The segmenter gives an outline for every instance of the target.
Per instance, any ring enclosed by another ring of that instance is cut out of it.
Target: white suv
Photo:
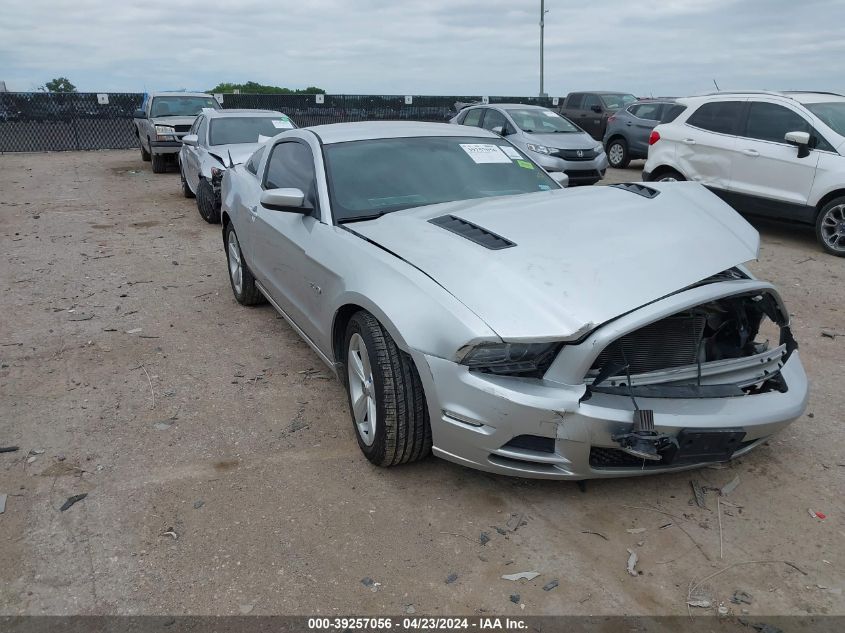
[[[740,212],[815,225],[818,239],[827,252],[845,257],[845,96],[818,92],[758,92],[720,93],[676,100],[685,109],[674,121],[656,127],[651,135],[643,179],[656,181],[695,180],[704,184]]]

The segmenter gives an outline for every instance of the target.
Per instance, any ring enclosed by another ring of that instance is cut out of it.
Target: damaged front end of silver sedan
[[[434,453],[453,461],[501,474],[556,479],[585,479],[677,471],[734,459],[752,450],[803,413],[808,400],[808,385],[784,305],[773,285],[754,279],[738,266],[619,317],[574,340],[555,344],[518,347],[505,364],[472,365],[479,355],[467,353],[463,370],[452,371],[453,388],[438,380],[443,426]],[[438,373],[450,372],[450,366],[430,359]]]

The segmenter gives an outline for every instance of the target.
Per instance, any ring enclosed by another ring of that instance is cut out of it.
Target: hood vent
[[[498,250],[516,246],[516,244],[471,222],[462,219],[452,215],[446,215],[431,219],[428,222],[454,233],[491,250]]]
[[[635,183],[620,183],[608,186],[625,190],[642,196],[651,199],[656,197],[660,192],[657,190],[641,184]]]

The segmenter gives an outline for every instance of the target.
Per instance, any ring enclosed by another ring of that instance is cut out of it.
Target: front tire
[[[240,304],[248,306],[257,305],[264,302],[264,298],[256,285],[255,279],[245,261],[233,226],[230,222],[226,228],[225,238],[227,261],[227,267],[229,272],[230,282],[235,298]]]
[[[827,253],[841,257],[845,256],[845,197],[838,197],[827,203],[818,214],[816,221],[816,234],[819,242]]]
[[[211,184],[204,178],[200,178],[199,184],[197,190],[197,207],[202,218],[207,222],[211,224],[215,224],[220,222],[220,209],[216,207],[214,191]]]
[[[167,163],[166,156],[162,154],[151,153],[151,162],[152,172],[158,174],[166,172],[167,168]]]
[[[142,160],[142,161],[146,162],[150,162],[151,158],[150,152],[145,149],[140,139],[139,138],[139,143]]]
[[[608,161],[611,167],[618,169],[623,169],[627,168],[631,160],[628,151],[627,142],[623,139],[614,139],[607,145],[606,152],[608,157]]]
[[[344,340],[347,389],[353,424],[360,449],[368,460],[378,466],[387,467],[419,460],[430,454],[432,442],[430,425],[424,392],[417,370],[411,357],[398,348],[390,335],[370,312],[358,311],[349,321]]]

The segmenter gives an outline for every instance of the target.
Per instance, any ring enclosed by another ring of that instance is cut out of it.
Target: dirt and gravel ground
[[[219,229],[201,221],[193,201],[181,198],[177,173],[155,176],[135,151],[0,156],[0,239],[3,257],[0,320],[0,446],[20,445],[19,452],[0,454],[0,492],[10,495],[0,519],[0,611],[4,614],[404,614],[685,614],[689,583],[730,567],[703,584],[715,604],[754,614],[845,613],[845,528],[843,435],[845,332],[845,261],[821,253],[810,231],[759,224],[763,238],[761,260],[752,269],[778,284],[790,308],[813,390],[809,413],[762,449],[722,470],[589,483],[584,494],[575,484],[511,479],[468,470],[437,459],[387,471],[370,466],[357,449],[342,389],[305,344],[268,306],[250,310],[236,304],[229,289]],[[708,486],[722,486],[739,475],[740,484],[721,506],[721,531],[714,493],[707,494],[707,510],[692,504],[691,477]],[[509,582],[500,576],[530,569],[542,574],[532,581]],[[639,555],[637,578],[625,572],[629,548]],[[751,604],[731,604],[736,589],[750,593]],[[62,513],[66,498],[83,492],[89,496]],[[636,167],[610,179],[639,179]],[[809,508],[826,514],[824,521],[808,515]],[[560,586],[545,592],[542,587],[556,578]]]

